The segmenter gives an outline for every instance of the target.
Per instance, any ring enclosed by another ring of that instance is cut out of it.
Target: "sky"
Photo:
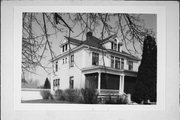
[[[63,41],[64,40],[66,39],[63,37],[68,35],[68,32],[64,32],[62,35],[62,33],[58,33],[50,36],[49,39],[50,41],[54,41],[52,43],[52,47],[53,51],[57,54],[55,55],[59,55],[60,48],[59,46]],[[141,19],[143,19],[145,24],[145,28],[150,29],[156,33],[157,25],[157,19],[156,15],[152,14],[143,14],[142,16],[141,14]],[[39,85],[43,85],[46,78],[46,77],[50,77],[41,67],[37,67],[36,70],[33,70],[39,75],[31,74],[28,73],[27,78],[30,79],[37,81]],[[46,59],[42,60],[42,64],[46,65],[47,66],[51,66],[51,64],[49,62],[50,58],[51,60],[50,53],[48,50],[45,53]],[[36,25],[34,25],[33,28],[35,32],[40,34],[40,28]],[[75,31],[71,36],[72,37],[76,36],[79,32],[78,30],[79,28],[77,27],[72,30]],[[53,33],[58,31],[54,31],[56,30],[50,28],[50,26],[47,26],[47,29],[48,33]],[[39,16],[36,17],[41,20],[42,18]],[[80,38],[75,38],[78,39],[82,39]],[[125,48],[124,49],[126,52]],[[140,49],[139,47],[138,49]]]

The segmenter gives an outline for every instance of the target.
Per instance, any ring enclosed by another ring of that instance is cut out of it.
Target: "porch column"
[[[100,94],[101,82],[101,72],[98,72],[98,91]]]
[[[124,74],[122,74],[120,75],[119,88],[119,94],[125,93],[124,92]]]
[[[121,84],[122,86],[121,93],[124,93],[124,74],[122,74],[121,77]]]

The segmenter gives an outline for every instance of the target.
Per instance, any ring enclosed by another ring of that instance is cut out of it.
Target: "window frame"
[[[124,58],[120,58],[120,69],[124,69]]]
[[[99,53],[93,52],[92,53],[92,65],[96,65],[97,67],[99,64]],[[94,63],[95,63],[96,64],[94,64]]]
[[[74,67],[74,55],[73,53],[70,57],[70,67]]]
[[[55,71],[58,72],[58,61],[56,61],[55,66]]]
[[[69,81],[69,87],[70,89],[74,89],[74,76],[70,76]]]
[[[111,67],[114,68],[115,68],[115,60],[114,62],[115,57],[111,55]]]
[[[120,69],[120,58],[119,57],[115,57],[115,69]]]
[[[133,70],[133,61],[132,60],[128,60],[128,70],[134,71]]]

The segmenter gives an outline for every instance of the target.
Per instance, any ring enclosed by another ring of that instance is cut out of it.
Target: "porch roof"
[[[135,71],[126,70],[122,69],[117,69],[109,67],[99,66],[93,66],[91,67],[87,67],[82,69],[82,73],[87,74],[101,72],[102,73],[106,73],[118,75],[132,76],[135,77],[137,76],[137,72]]]

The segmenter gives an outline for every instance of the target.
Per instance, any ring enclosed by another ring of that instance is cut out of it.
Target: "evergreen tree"
[[[149,100],[152,102],[156,102],[156,92],[157,74],[157,48],[155,40],[156,39],[150,36],[147,36],[144,41],[143,50],[142,59],[141,63],[139,67],[137,79],[135,90],[135,92],[132,97],[132,100],[138,103]]]
[[[44,84],[44,89],[50,89],[50,83],[47,77]]]

